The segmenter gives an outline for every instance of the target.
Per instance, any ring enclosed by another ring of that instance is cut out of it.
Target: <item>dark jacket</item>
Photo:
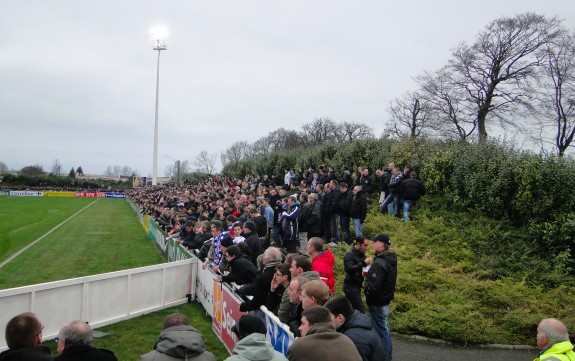
[[[424,184],[419,180],[410,178],[401,182],[400,189],[400,198],[406,200],[418,200],[422,196],[426,194],[426,190]]]
[[[10,349],[3,351],[0,355],[0,360],[3,361],[53,361],[50,348],[46,346],[39,345],[39,346],[30,347],[12,350]]]
[[[350,218],[355,219],[360,219],[362,224],[366,218],[367,212],[367,200],[364,195],[363,191],[359,191],[352,199],[350,210]]]
[[[306,227],[306,232],[312,233],[316,235],[321,234],[322,230],[321,202],[318,200],[313,203],[313,205],[310,201],[308,208],[309,210],[307,214]],[[303,219],[303,214],[302,217]]]
[[[392,194],[399,194],[400,190],[400,185],[404,178],[402,173],[399,174],[391,177],[391,179],[388,185],[389,192]]]
[[[389,304],[392,299],[393,301],[397,275],[397,256],[395,252],[387,250],[376,255],[374,260],[366,276],[364,291],[366,298],[366,302],[368,306],[384,306]]]
[[[255,283],[256,285],[254,293],[253,298],[244,302],[240,306],[240,311],[243,312],[258,310],[260,306],[265,305],[267,298],[269,291],[270,293],[271,282],[275,273],[275,266],[280,262],[274,262],[266,265],[264,269],[260,275],[256,277]]]
[[[391,173],[389,170],[385,170],[383,175],[380,178],[380,191],[382,191],[388,193],[389,191],[389,183],[391,179]]]
[[[284,240],[297,240],[298,230],[298,220],[301,213],[300,203],[297,201],[292,204],[292,205],[288,211],[282,213],[282,217],[283,217],[285,221],[284,234]]]
[[[354,310],[350,317],[345,322],[337,331],[344,334],[352,340],[356,347],[360,355],[364,361],[390,361],[384,344],[376,333],[372,329],[371,321],[368,317],[357,310]]]
[[[105,349],[98,349],[91,346],[85,345],[72,345],[66,347],[62,353],[58,356],[54,358],[54,361],[117,361],[117,359],[113,352]]]
[[[257,275],[257,270],[251,261],[247,256],[242,254],[229,262],[231,270],[228,275],[222,276],[222,282],[230,283],[234,282],[239,285],[247,284],[252,282],[256,279]]]
[[[212,237],[211,232],[212,231],[207,231],[205,232],[196,234],[193,239],[193,240],[189,241],[185,241],[181,244],[184,246],[191,249],[200,249],[204,243],[204,242],[208,240]]]
[[[257,260],[258,256],[262,253],[262,247],[259,235],[256,231],[252,231],[249,235],[243,235],[246,237],[245,242],[248,246],[250,250],[250,252],[249,257],[253,264],[253,265],[257,267]]]
[[[362,287],[364,279],[362,275],[363,267],[366,267],[365,258],[366,258],[365,254],[359,251],[353,246],[345,252],[343,259],[345,276],[344,284],[354,287]]]
[[[337,214],[344,217],[349,217],[350,215],[350,210],[352,198],[353,197],[352,192],[349,190],[344,193],[340,191],[340,196],[337,205]]]

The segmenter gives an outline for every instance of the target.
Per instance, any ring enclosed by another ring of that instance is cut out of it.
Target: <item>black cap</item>
[[[222,239],[220,243],[221,246],[228,247],[232,246],[234,244],[231,235],[228,233],[226,233]]]
[[[391,242],[389,238],[386,234],[380,234],[376,236],[371,240],[374,242],[382,242],[388,245],[391,245]]]
[[[238,338],[240,340],[253,333],[260,333],[265,335],[267,332],[266,326],[263,320],[255,316],[249,315],[242,315],[235,325],[232,326],[231,330]]]
[[[244,228],[247,228],[251,230],[252,231],[256,231],[256,226],[255,222],[251,221],[246,221],[243,225]]]

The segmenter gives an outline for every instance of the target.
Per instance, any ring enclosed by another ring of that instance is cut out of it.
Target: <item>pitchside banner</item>
[[[86,198],[125,198],[125,194],[121,192],[75,192],[74,195],[75,197]]]
[[[231,354],[236,341],[238,341],[235,335],[231,330],[232,327],[240,317],[247,313],[239,311],[239,306],[243,301],[231,291],[228,285],[214,281],[214,314],[212,326],[215,333]]]
[[[9,196],[10,194],[10,190],[0,190],[0,196]]]
[[[10,191],[10,196],[42,196],[43,194],[43,192],[39,191]]]
[[[44,194],[42,195],[47,196],[66,197],[75,197],[75,193],[73,192],[64,192],[58,191],[60,192],[52,191],[47,191],[42,193]]]
[[[273,346],[275,350],[287,356],[287,351],[289,347],[294,340],[294,335],[289,329],[289,327],[281,322],[278,317],[268,310],[265,306],[261,306],[261,309],[264,313],[266,318],[267,332],[267,336]]]

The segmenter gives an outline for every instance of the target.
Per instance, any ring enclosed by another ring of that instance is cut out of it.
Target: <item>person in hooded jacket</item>
[[[234,355],[228,357],[225,361],[287,361],[286,357],[279,352],[274,350],[274,348],[266,338],[267,331],[265,323],[258,317],[250,315],[243,315],[231,329],[237,337],[239,341],[234,346],[233,351]]]
[[[198,330],[191,326],[186,316],[182,314],[175,313],[168,316],[164,322],[164,329],[161,333],[159,338],[154,346],[154,350],[140,357],[139,361],[174,361],[178,360],[199,361],[216,361],[215,356],[204,348],[204,337]]]
[[[297,196],[292,195],[288,199],[288,209],[281,214],[281,218],[285,220],[284,235],[284,245],[288,253],[294,253],[297,251],[298,227],[298,222],[301,212],[301,208],[300,204],[297,199]]]
[[[354,310],[350,302],[344,296],[338,296],[327,301],[323,306],[328,309],[332,315],[332,323],[337,331],[349,337],[354,343],[363,361],[388,361],[390,360],[387,354],[384,343],[380,339],[378,335],[373,331],[370,319],[365,315],[357,310]]]

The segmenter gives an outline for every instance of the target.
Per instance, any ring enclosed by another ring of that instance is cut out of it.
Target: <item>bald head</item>
[[[550,347],[556,343],[569,340],[569,334],[566,326],[562,322],[557,319],[553,318],[549,318],[541,321],[537,329],[537,342],[538,348],[543,350]]]
[[[5,334],[6,343],[10,349],[19,349],[33,346],[41,343],[42,335],[42,325],[34,313],[26,312],[12,318],[6,325]]]

